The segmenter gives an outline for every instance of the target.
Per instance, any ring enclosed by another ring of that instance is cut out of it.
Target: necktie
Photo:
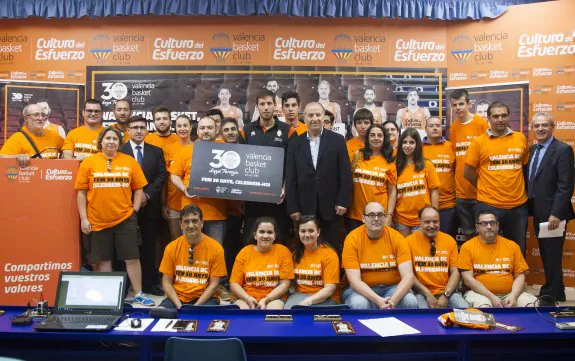
[[[135,147],[137,151],[136,157],[139,164],[142,165],[143,161],[143,155],[141,149],[143,148],[139,145],[138,145]]]
[[[531,166],[531,170],[529,175],[528,186],[528,197],[533,199],[534,195],[534,181],[538,166],[539,161],[540,151],[543,147],[543,145],[539,144],[537,144],[537,148],[535,152]]]

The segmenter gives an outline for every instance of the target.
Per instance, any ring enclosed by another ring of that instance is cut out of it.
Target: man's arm
[[[427,302],[430,307],[431,308],[435,308],[438,306],[438,302],[434,295],[430,292],[428,288],[425,286],[415,277],[414,279],[414,283],[413,288],[416,292],[416,293],[421,294],[425,297]]]
[[[149,181],[148,185],[144,188],[144,192],[149,198],[149,202],[158,202],[158,200],[161,196],[161,192],[164,186],[166,179],[166,168],[164,158],[162,154],[161,149],[157,148],[160,152],[156,152],[157,158],[157,173],[155,177]]]
[[[469,288],[475,292],[488,298],[492,303],[493,307],[503,307],[501,300],[494,294],[490,291],[480,282],[476,280],[473,276],[473,272],[470,270],[461,270],[461,276],[464,282]]]
[[[444,291],[449,293],[451,296],[455,292],[457,287],[459,283],[460,278],[459,271],[457,267],[451,266],[449,269],[450,276],[446,285]],[[449,299],[445,295],[441,295],[438,300],[439,307],[446,307],[448,303]]]
[[[436,208],[439,209],[439,188],[435,188],[430,190],[430,195],[431,205]]]
[[[401,281],[399,282],[395,291],[391,297],[391,301],[393,302],[393,305],[397,305],[409,291],[414,284],[415,277],[413,273],[413,266],[411,261],[402,263],[398,266],[399,272],[401,276]]]
[[[168,299],[175,305],[177,309],[181,309],[182,303],[179,298],[176,291],[173,286],[173,278],[175,278],[171,275],[162,274],[162,283],[163,289]]]
[[[195,305],[201,305],[203,304],[213,297],[218,288],[220,284],[220,277],[209,277],[209,282],[207,287],[202,294],[198,299]]]
[[[571,199],[574,189],[575,180],[574,159],[574,154],[573,150],[570,146],[566,146],[564,151],[560,151],[557,167],[557,183],[555,195],[550,215],[554,216],[557,218],[565,219],[567,215],[563,214],[563,210],[565,209],[565,202],[567,202],[569,207],[571,207]]]
[[[468,164],[464,164],[464,178],[474,186],[477,187],[477,181],[476,168]]]
[[[370,286],[365,283],[361,278],[361,273],[359,269],[345,269],[345,272],[350,285],[355,292],[366,298],[371,302],[375,304],[380,307],[387,303],[382,297],[378,295],[372,290]]]
[[[524,290],[525,288],[525,275],[526,274],[522,273],[515,276],[514,277],[514,281],[512,285],[511,295],[510,296],[504,304],[504,306],[509,307],[516,307],[517,305],[517,300],[518,298]]]

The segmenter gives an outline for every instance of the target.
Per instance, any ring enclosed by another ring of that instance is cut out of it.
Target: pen
[[[169,320],[171,321],[165,326],[165,329],[168,329],[171,324],[172,326],[173,320]]]

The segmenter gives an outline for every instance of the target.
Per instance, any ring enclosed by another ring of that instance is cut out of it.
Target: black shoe
[[[564,302],[566,301],[566,297],[564,293],[563,295],[557,296],[556,299],[558,302]]]
[[[155,285],[150,287],[145,287],[143,288],[143,292],[149,294],[156,296],[163,296],[164,294],[163,290],[159,287]]]
[[[539,307],[555,307],[556,305],[551,298],[552,297],[543,297],[545,298],[540,298],[536,304]]]

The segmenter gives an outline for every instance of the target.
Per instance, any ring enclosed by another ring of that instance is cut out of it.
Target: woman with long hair
[[[398,142],[399,144],[396,160],[397,178],[397,198],[394,216],[395,228],[405,237],[414,232],[419,228],[418,211],[428,205],[438,208],[439,204],[439,188],[440,182],[433,163],[423,157],[423,148],[421,139],[417,130],[413,128],[407,128],[401,135]]]
[[[391,120],[389,120],[385,122],[384,121],[383,126],[388,136],[389,136],[389,140],[394,152],[393,155],[395,156],[397,153],[398,143],[398,139],[400,131],[398,126],[397,123]]]
[[[315,306],[335,305],[337,303],[334,299],[339,281],[339,275],[340,271],[338,255],[330,245],[320,239],[320,230],[318,221],[315,216],[301,216],[298,222],[298,231],[299,241],[293,254],[295,282],[296,288],[294,293],[290,294],[285,305],[285,309],[291,309],[294,305]]]
[[[272,217],[258,217],[255,222],[253,230],[253,239],[252,244],[245,246],[236,257],[230,279],[230,287],[233,294],[237,299],[236,304],[242,309],[283,309],[285,297],[291,281],[294,277],[293,263],[290,252],[284,245],[275,244],[278,228],[277,223]]]
[[[353,192],[352,203],[347,213],[345,220],[347,234],[363,224],[363,211],[368,202],[376,201],[383,205],[386,211],[384,224],[387,226],[392,226],[392,216],[394,211],[396,200],[396,173],[392,147],[389,142],[389,138],[382,124],[372,124],[366,132],[364,147],[356,152],[352,159]]]

